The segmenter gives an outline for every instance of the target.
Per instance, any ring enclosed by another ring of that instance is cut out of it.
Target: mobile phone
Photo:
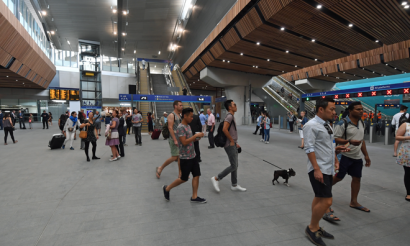
[[[349,142],[345,144],[344,147],[346,147],[346,148],[351,145],[350,144]]]

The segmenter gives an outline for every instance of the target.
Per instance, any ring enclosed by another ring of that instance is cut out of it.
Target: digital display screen
[[[49,92],[49,96],[50,100],[64,100],[75,101],[79,101],[80,99],[79,94],[79,90],[61,89],[50,89]]]

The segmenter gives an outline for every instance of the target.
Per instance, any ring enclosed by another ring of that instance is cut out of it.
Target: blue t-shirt
[[[110,124],[111,118],[112,117],[106,116],[105,119],[105,124]]]
[[[216,115],[217,119],[218,118],[220,117],[218,112]]]
[[[308,121],[307,117],[304,117],[301,122],[301,124],[298,129],[301,130],[303,130],[301,126],[303,125],[304,126]]]
[[[257,120],[257,126],[260,126],[262,118],[262,116],[259,116]]]
[[[203,114],[200,115],[200,120],[202,125],[205,125],[205,123],[207,119],[207,117]]]

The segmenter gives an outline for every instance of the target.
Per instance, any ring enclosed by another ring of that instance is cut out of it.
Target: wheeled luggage
[[[54,134],[52,138],[49,142],[49,147],[52,149],[57,149],[61,148],[64,143],[65,139],[66,139],[64,135],[60,133],[61,134]]]
[[[153,140],[158,139],[161,134],[161,130],[159,129],[154,129],[153,134],[152,132],[151,137]]]

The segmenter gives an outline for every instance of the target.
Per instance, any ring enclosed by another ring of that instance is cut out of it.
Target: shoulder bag
[[[80,131],[79,137],[82,139],[86,139],[88,135],[88,126],[87,126],[85,131]]]

